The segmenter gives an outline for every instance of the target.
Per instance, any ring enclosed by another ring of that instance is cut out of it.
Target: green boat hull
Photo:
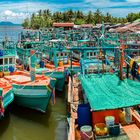
[[[14,99],[14,94],[12,90],[9,90],[3,97],[3,103],[4,109],[6,109],[8,105],[12,103]]]
[[[25,87],[18,85],[13,85],[13,89],[15,97],[15,103],[22,106],[33,109],[43,112],[46,112],[48,104],[49,104],[50,98],[52,94],[52,92],[45,86],[25,86]]]

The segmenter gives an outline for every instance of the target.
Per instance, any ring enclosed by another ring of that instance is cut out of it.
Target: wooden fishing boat
[[[43,53],[44,49],[43,49],[44,47],[43,46],[44,42],[25,42],[19,45],[18,43],[17,48],[17,53],[19,57],[19,61],[20,66],[22,66],[25,68],[23,69],[29,70],[29,59],[31,55],[30,51],[33,50],[35,50],[35,61],[36,67],[35,69],[36,73],[42,75],[42,74],[48,76],[50,75],[51,77],[56,78],[57,82],[56,80],[56,89],[60,91],[62,91],[64,86],[65,80],[64,67],[59,68],[55,68],[54,65],[48,63],[47,64],[48,60],[43,58]],[[18,68],[19,66],[19,65],[17,66]],[[41,65],[43,64],[44,66]]]
[[[56,89],[60,91],[62,91],[64,86],[66,75],[65,76],[67,70],[67,75],[69,70],[70,72],[71,67],[70,67],[72,62],[72,71],[76,72],[80,70],[80,63],[78,62],[73,62],[75,61],[70,62],[70,56],[69,58],[70,52],[70,51],[66,49],[66,42],[61,40],[50,40],[47,45],[48,46],[44,46],[43,51],[42,60],[40,61],[39,68],[36,68],[36,72],[41,73],[42,75],[42,71],[45,75],[52,75],[50,76],[57,79],[56,85]],[[45,72],[42,68],[46,69],[46,71]],[[59,45],[61,44],[62,46]]]
[[[120,67],[120,79],[117,74],[113,73],[104,73],[96,74],[94,70],[92,73],[86,73],[87,67],[92,60],[81,63],[81,67],[82,73],[77,76],[79,77],[71,76],[69,86],[68,98],[68,102],[70,109],[69,111],[70,113],[68,120],[69,124],[69,129],[68,138],[69,140],[90,139],[103,139],[108,140],[114,138],[118,139],[122,139],[139,140],[140,134],[140,115],[135,111],[136,106],[140,104],[140,93],[139,95],[140,87],[140,83],[132,80],[123,78],[123,64],[124,61],[123,44],[121,50]],[[77,80],[78,77],[78,82]]]
[[[70,109],[70,116],[68,119],[69,124],[68,139],[71,140],[78,140],[82,138],[103,139],[108,140],[112,138],[121,139],[139,140],[140,132],[140,115],[135,111],[135,106],[140,104],[140,100],[139,100],[138,96],[140,96],[139,91],[140,83],[131,80],[127,80],[121,81],[119,79],[116,75],[110,74],[105,74],[101,76],[93,74],[83,75],[82,73],[79,78],[74,76],[72,83],[70,78],[68,94],[68,101]],[[89,132],[85,132],[81,130],[82,126],[78,127],[82,121],[83,126],[90,126],[94,129]],[[85,111],[86,107],[85,105],[80,113],[81,104],[87,105],[85,104],[89,101],[90,108],[89,112]],[[91,120],[86,121],[88,117]],[[85,118],[84,120],[80,120],[81,118]],[[111,117],[114,117],[112,122]],[[82,115],[82,113],[87,113]],[[78,118],[78,123],[76,122]],[[118,85],[119,80],[120,84]],[[77,78],[79,79],[77,82]],[[106,119],[110,118],[110,120]],[[81,97],[82,94],[82,99]],[[103,128],[104,125],[104,130]]]
[[[4,41],[0,42],[0,116],[4,116],[5,109],[11,104],[14,99],[14,95],[12,89],[12,85],[7,81],[3,80],[3,76],[9,74],[15,70],[16,64],[16,60],[15,62],[16,56],[16,47],[14,42],[10,41],[9,42],[6,38]]]
[[[38,110],[42,112],[45,112],[49,103],[51,95],[52,95],[54,89],[55,83],[55,79],[52,79],[48,77],[42,76],[37,75],[34,81],[31,81],[30,74],[26,72],[21,71],[17,71],[10,74],[11,75],[4,76],[3,80],[7,81],[8,82],[12,85],[15,98],[15,103],[19,105],[27,107],[33,109]]]

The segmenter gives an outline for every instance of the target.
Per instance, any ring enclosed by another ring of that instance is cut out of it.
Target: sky
[[[29,1],[23,0],[0,0],[0,21],[4,21],[5,20],[10,21],[16,23],[22,23],[25,18],[30,16],[32,14],[30,13],[36,12],[41,9],[49,9],[53,12],[58,11],[64,11],[70,9],[77,10],[81,10],[86,13],[90,10],[94,11],[95,13],[96,9],[100,9],[104,14],[107,12],[111,13],[113,16],[120,17],[125,17],[128,13],[133,12],[140,12],[140,0],[27,0]]]

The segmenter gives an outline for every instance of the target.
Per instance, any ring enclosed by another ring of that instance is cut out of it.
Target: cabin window
[[[5,58],[4,60],[4,64],[7,65],[8,63],[8,58]]]
[[[63,53],[61,53],[61,56],[63,56]]]
[[[94,55],[92,54],[94,53],[90,52],[90,56]]]
[[[3,65],[3,59],[0,59],[0,65]]]
[[[94,56],[96,56],[96,52],[94,52]]]
[[[56,56],[58,57],[59,55],[57,52]]]
[[[9,64],[12,64],[13,59],[11,58],[9,58]]]
[[[13,58],[13,64],[15,64],[16,60],[17,59]]]

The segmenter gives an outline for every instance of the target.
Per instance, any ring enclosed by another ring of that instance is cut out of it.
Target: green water
[[[67,132],[66,125],[66,100],[65,95],[66,91],[63,93],[57,93],[56,102],[56,103],[54,106],[50,101],[47,112],[45,114],[39,113],[41,112],[31,110],[26,108],[24,108],[14,105],[14,104],[9,107],[5,116],[3,120],[0,121],[0,140],[67,140],[66,130]]]

